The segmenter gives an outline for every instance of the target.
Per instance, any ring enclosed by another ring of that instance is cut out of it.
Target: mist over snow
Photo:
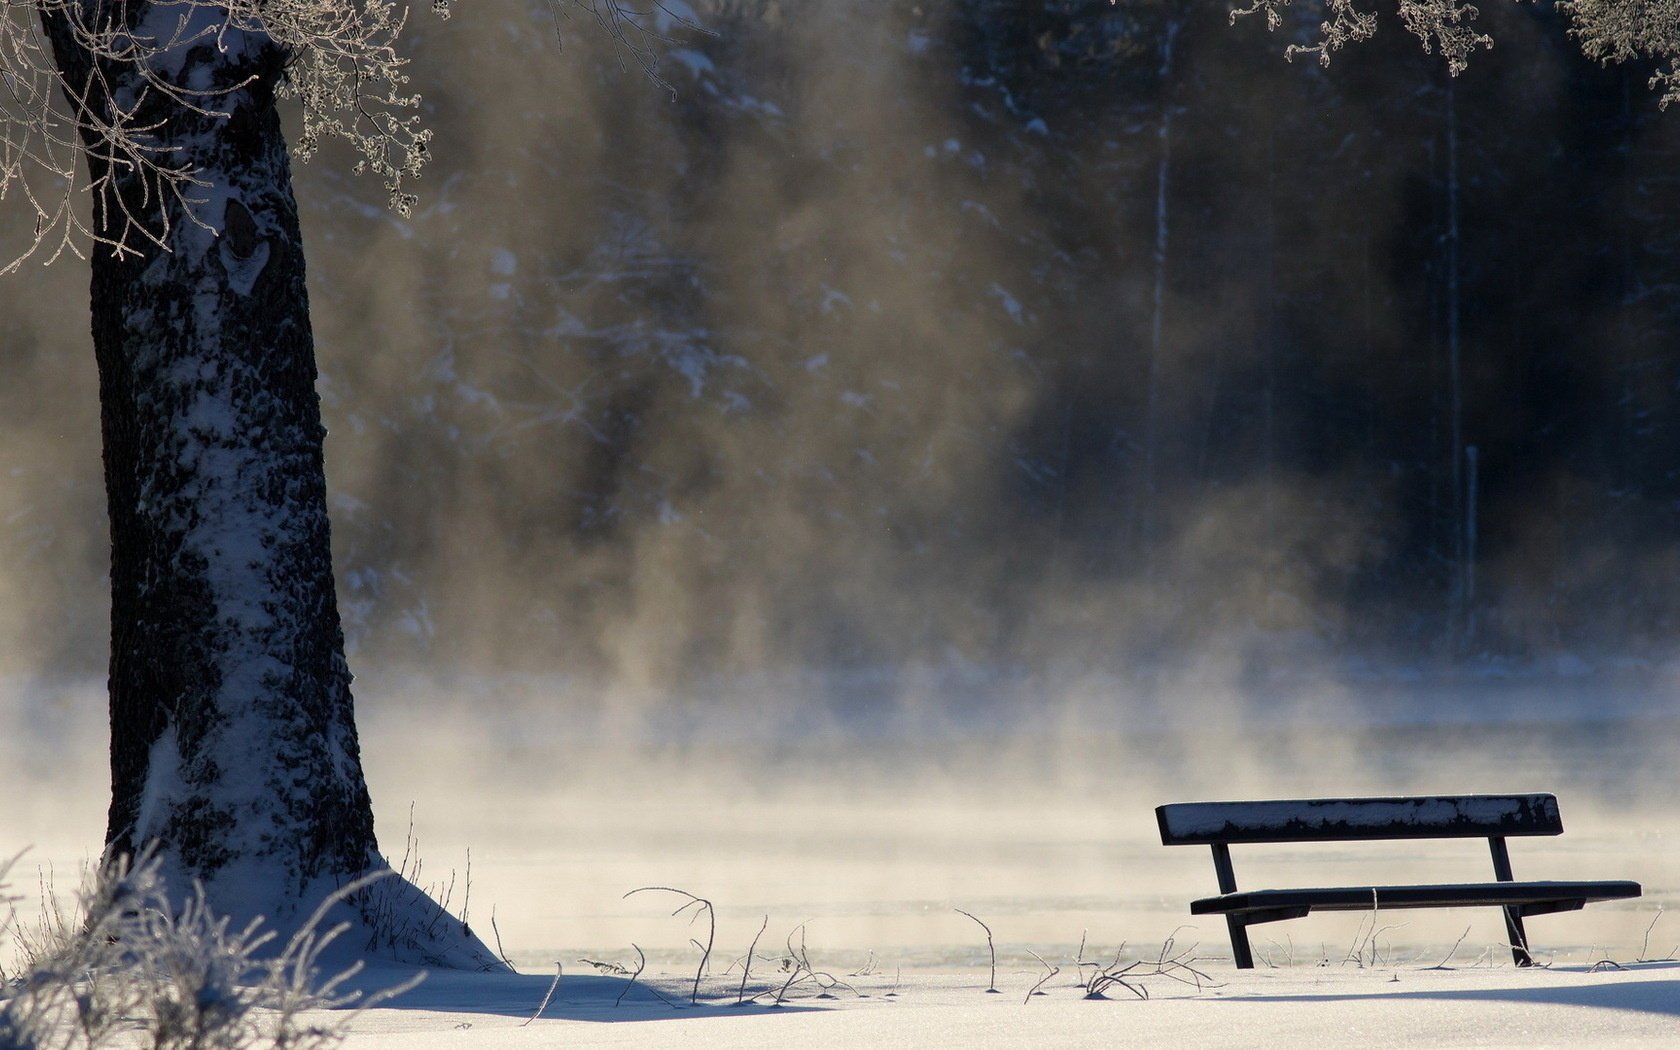
[[[472,925],[532,971],[584,956],[625,961],[631,942],[675,973],[694,931],[628,889],[672,884],[710,897],[731,952],[804,924],[833,964],[971,973],[984,946],[954,906],[988,918],[1017,975],[1040,953],[1163,942],[1213,884],[1204,853],[1161,848],[1151,809],[1165,801],[1310,795],[1556,791],[1568,833],[1513,847],[1518,878],[1636,878],[1645,898],[1535,920],[1535,944],[1575,964],[1634,952],[1656,911],[1679,901],[1680,469],[1680,114],[1658,114],[1642,67],[1603,70],[1581,59],[1548,8],[1506,5],[1481,12],[1501,43],[1453,84],[1397,25],[1326,70],[1280,57],[1317,16],[1303,7],[1277,35],[1227,23],[1227,3],[694,1],[703,35],[678,24],[655,85],[579,19],[555,25],[547,5],[464,6],[447,25],[417,15],[408,33],[438,155],[406,220],[330,149],[297,172],[320,364],[336,568],[380,843],[398,861],[413,825],[424,885],[471,884]],[[108,551],[85,274],[71,261],[10,276],[0,310],[0,849],[65,874],[99,850],[108,799],[104,714]],[[1298,852],[1262,847],[1237,863],[1244,882],[1486,879],[1480,843],[1388,844],[1302,866]],[[1393,958],[1501,942],[1497,911],[1408,915]],[[1355,917],[1318,916],[1266,930],[1302,969],[1345,954]],[[1178,935],[1225,952],[1221,923]]]

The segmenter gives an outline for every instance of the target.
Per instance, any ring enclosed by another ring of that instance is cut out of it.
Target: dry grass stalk
[[[977,924],[985,931],[990,959],[990,977],[989,984],[986,990],[988,994],[1001,994],[996,986],[996,955],[992,931],[988,925],[976,916],[960,908],[955,908],[956,912],[969,918]]]
[[[690,918],[691,925],[702,913],[707,917],[709,925],[707,942],[703,945],[691,937],[691,943],[701,951],[701,958],[693,980],[690,1004],[697,1004],[700,981],[706,970],[715,941],[716,925],[715,911],[711,902],[685,890],[664,886],[642,886],[625,893],[622,899],[627,899],[635,894],[647,892],[662,892],[675,894],[687,899],[670,914],[676,917],[692,909],[694,913]]]

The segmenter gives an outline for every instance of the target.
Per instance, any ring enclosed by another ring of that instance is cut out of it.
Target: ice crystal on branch
[[[1421,40],[1426,53],[1437,51],[1447,60],[1449,71],[1455,76],[1467,67],[1469,56],[1478,48],[1491,48],[1494,42],[1490,36],[1475,31],[1470,24],[1480,16],[1476,7],[1453,0],[1405,0],[1399,7],[1401,18],[1408,29]]]
[[[303,103],[301,155],[307,156],[324,137],[343,137],[360,152],[367,169],[382,176],[398,201],[403,180],[419,174],[429,133],[417,123],[418,97],[402,91],[407,79],[395,47],[407,9],[379,0],[154,0],[133,5],[92,0],[0,0],[0,196],[17,195],[34,214],[35,240],[7,269],[45,247],[50,260],[89,241],[122,253],[147,240],[167,250],[169,204],[201,200],[208,185],[203,173],[184,162],[167,142],[166,114],[172,110],[227,121],[242,93],[255,89],[288,90]],[[91,198],[92,221],[75,207],[83,194]],[[140,192],[122,193],[118,182],[137,179]]]
[[[1450,72],[1455,75],[1465,70],[1470,55],[1478,48],[1492,47],[1492,37],[1476,32],[1470,25],[1480,16],[1477,7],[1454,0],[1400,0],[1398,11],[1403,24],[1421,41],[1426,52],[1439,52],[1447,61]],[[1319,25],[1319,42],[1309,45],[1291,44],[1286,49],[1286,56],[1292,59],[1299,54],[1315,54],[1320,64],[1327,67],[1333,53],[1348,45],[1365,41],[1375,34],[1378,19],[1374,13],[1356,8],[1352,0],[1323,0],[1327,19]],[[1283,25],[1282,8],[1289,6],[1292,0],[1253,0],[1250,6],[1231,11],[1231,21],[1263,13],[1268,30],[1274,31]]]
[[[171,212],[199,221],[190,205],[206,199],[216,174],[194,168],[169,141],[169,122],[183,114],[229,121],[236,107],[269,90],[301,104],[302,126],[293,153],[307,160],[329,139],[342,139],[360,155],[355,169],[383,179],[393,210],[407,215],[417,198],[406,189],[430,157],[431,131],[425,127],[397,45],[410,13],[407,4],[381,0],[0,0],[0,195],[20,198],[34,219],[34,239],[1,273],[44,250],[47,262],[92,243],[122,254],[147,244],[168,251]],[[697,27],[686,4],[673,0],[551,0],[557,10],[583,9],[636,64],[657,78],[658,46],[671,26]],[[450,0],[428,0],[433,13],[447,18]],[[77,209],[83,195],[91,200],[92,218]]]
[[[294,0],[240,0],[261,9],[265,27],[290,56],[285,76],[280,85],[282,96],[293,95],[302,103],[303,129],[292,151],[302,161],[311,158],[325,138],[339,138],[351,144],[362,157],[355,170],[374,173],[385,182],[393,209],[406,217],[416,198],[403,190],[404,180],[418,177],[426,161],[431,131],[421,126],[417,111],[421,96],[403,91],[410,79],[402,70],[407,61],[394,48],[408,17],[408,8],[379,0]],[[447,18],[447,4],[434,4],[433,9]]]
[[[1663,108],[1680,99],[1680,0],[1563,0],[1556,6],[1569,20],[1569,30],[1587,56],[1607,64],[1644,59],[1657,65],[1649,86],[1660,91]],[[1493,47],[1493,38],[1472,28],[1480,13],[1475,6],[1455,0],[1399,0],[1398,12],[1403,24],[1422,41],[1425,52],[1440,52],[1454,76],[1464,70],[1474,50]],[[1320,24],[1317,44],[1289,44],[1285,55],[1316,54],[1321,65],[1328,65],[1332,54],[1348,45],[1369,39],[1377,29],[1376,14],[1356,8],[1353,0],[1322,0],[1326,19]],[[1230,21],[1263,14],[1268,30],[1275,31],[1284,25],[1283,9],[1291,6],[1293,0],[1253,0],[1248,6],[1231,11]]]
[[[1328,66],[1332,53],[1348,45],[1369,39],[1376,30],[1376,15],[1356,9],[1351,0],[1325,0],[1325,10],[1329,18],[1320,25],[1320,41],[1313,45],[1290,44],[1285,50],[1285,56],[1291,60],[1298,54],[1316,54],[1320,65]],[[1230,22],[1256,14],[1264,14],[1268,31],[1275,31],[1283,25],[1282,8],[1290,6],[1292,0],[1254,0],[1250,7],[1235,9],[1230,14]]]
[[[1645,59],[1653,61],[1659,66],[1649,83],[1652,88],[1661,91],[1661,106],[1680,100],[1680,7],[1680,0],[1574,0],[1557,5],[1570,20],[1570,34],[1578,39],[1585,55],[1605,63]]]

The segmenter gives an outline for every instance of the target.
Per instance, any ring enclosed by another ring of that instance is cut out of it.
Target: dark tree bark
[[[96,113],[117,99],[145,98],[134,126],[158,125],[151,134],[165,161],[200,173],[186,200],[159,193],[157,178],[113,162],[97,132],[83,129],[92,180],[112,178],[124,208],[95,205],[95,230],[128,250],[97,244],[91,260],[92,335],[98,365],[112,554],[110,690],[112,794],[106,848],[108,858],[155,847],[167,878],[201,880],[219,911],[283,916],[320,889],[382,865],[361,765],[331,566],[320,413],[298,216],[274,93],[285,55],[262,35],[235,33],[196,43],[165,72],[170,82],[215,88],[187,106],[143,85],[133,65],[87,54],[61,16],[45,21],[67,88],[103,82],[109,95],[90,92],[85,105]],[[150,4],[111,4],[103,12],[142,27]],[[129,225],[124,207],[159,243]]]

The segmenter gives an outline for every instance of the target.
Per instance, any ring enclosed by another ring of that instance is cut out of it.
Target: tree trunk
[[[113,179],[118,195],[95,207],[94,230],[127,250],[97,244],[91,259],[92,336],[98,365],[111,544],[112,624],[109,680],[112,790],[106,849],[108,859],[152,847],[176,892],[198,879],[217,911],[242,918],[264,913],[281,924],[326,891],[371,869],[383,868],[361,765],[331,563],[320,416],[302,246],[286,148],[273,94],[285,56],[266,36],[226,31],[152,66],[173,65],[169,81],[214,89],[186,106],[153,89],[133,125],[152,126],[162,157],[199,173],[185,200],[147,185],[146,174],[112,163],[96,132],[86,133],[91,179]],[[90,109],[142,94],[135,66],[83,52],[62,17],[46,8],[45,21],[67,89],[103,81],[110,95],[89,98]],[[153,5],[113,5],[106,9],[145,35]],[[184,7],[163,9],[170,25]]]
[[[200,172],[189,202],[165,193],[161,206],[145,172],[109,164],[96,140],[88,141],[91,179],[115,178],[117,196],[94,210],[95,232],[130,249],[120,254],[101,244],[91,255],[92,333],[99,374],[112,561],[110,680],[112,800],[107,831],[107,855],[130,854],[154,842],[167,872],[294,901],[319,878],[354,876],[379,861],[357,741],[331,567],[320,417],[301,239],[286,150],[272,93],[284,58],[272,41],[235,33],[233,41],[201,41],[187,53],[172,81],[244,87],[198,101],[217,116],[151,91],[144,117],[172,162]],[[50,17],[48,23],[67,82],[75,86],[95,64]],[[142,88],[131,63],[98,62],[116,96]],[[159,243],[126,224],[136,217]]]

